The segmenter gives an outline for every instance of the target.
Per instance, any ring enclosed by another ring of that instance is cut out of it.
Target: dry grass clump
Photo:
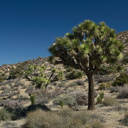
[[[59,115],[48,112],[45,112],[39,109],[38,110],[31,112],[27,115],[26,122],[26,123],[25,127],[28,128],[52,128],[50,127],[55,128],[52,126],[55,126],[59,128],[62,124],[62,120]]]
[[[99,85],[99,90],[106,90],[111,88],[111,82],[104,83],[104,82]]]
[[[122,105],[118,105],[114,107],[113,110],[118,111],[124,111],[124,112],[128,111],[128,107]]]
[[[105,97],[103,103],[104,106],[113,106],[118,105],[118,102],[116,98],[110,97]]]
[[[100,121],[96,120],[92,122],[91,127],[92,128],[104,128],[104,126]]]
[[[94,117],[95,116],[90,114],[86,111],[73,111],[69,109],[62,109],[58,112],[54,113],[56,112],[45,112],[39,109],[38,110],[31,112],[27,115],[26,121],[25,128],[103,128],[103,126],[99,118],[95,119]]]
[[[0,109],[0,121],[10,120],[11,118],[11,116],[9,112],[4,108]]]
[[[122,87],[121,87],[119,91],[118,98],[128,98],[128,87],[126,86]]]

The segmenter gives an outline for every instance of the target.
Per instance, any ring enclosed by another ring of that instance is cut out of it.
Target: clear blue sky
[[[55,41],[56,37],[62,37],[65,33],[70,32],[72,28],[87,19],[89,19],[97,23],[103,21],[110,27],[116,30],[117,33],[123,31],[128,30],[128,0],[0,0],[0,42],[1,46],[0,53],[0,65],[5,64],[10,64],[20,62],[31,59],[36,58],[40,56],[42,57],[46,57],[50,55],[48,51],[48,47]]]

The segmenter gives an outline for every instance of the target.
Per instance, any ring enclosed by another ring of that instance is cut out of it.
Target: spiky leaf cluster
[[[58,57],[59,57],[63,64],[68,65],[75,68],[83,70],[86,74],[92,71],[93,72],[95,73],[102,63],[106,62],[107,63],[114,63],[121,59],[122,59],[123,54],[122,56],[123,45],[117,38],[114,30],[108,27],[104,22],[100,22],[99,24],[94,23],[94,22],[89,20],[85,20],[85,21],[81,23],[73,28],[71,33],[67,33],[64,37],[61,37],[57,38],[55,42],[49,49],[53,56]]]
[[[49,83],[50,85],[50,82],[57,81],[55,80],[63,79],[63,73],[61,71],[57,71],[57,70],[53,68],[49,74],[46,73],[46,66],[42,65],[42,66],[35,65],[31,65],[27,68],[29,69],[26,69],[25,76],[27,79],[33,82],[33,84],[36,84],[36,88],[41,88],[43,85],[46,89]]]

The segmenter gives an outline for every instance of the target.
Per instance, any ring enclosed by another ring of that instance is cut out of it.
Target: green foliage
[[[36,98],[34,94],[31,94],[30,96],[31,104],[34,105],[35,103]]]
[[[93,78],[94,74],[96,74],[101,65],[105,63],[114,64],[119,61],[122,60],[123,56],[122,52],[124,48],[123,43],[118,40],[116,36],[115,30],[112,29],[107,26],[104,22],[100,22],[99,24],[94,23],[94,22],[89,20],[85,20],[85,21],[81,23],[73,28],[71,33],[67,33],[64,37],[60,37],[56,39],[55,44],[54,42],[52,46],[50,46],[49,50],[51,53],[53,57],[58,57],[63,64],[78,69],[82,70],[88,77],[89,81],[88,80],[89,86],[92,86],[89,93],[89,104],[88,109],[94,109],[94,96],[93,98],[94,93],[94,89],[93,82],[94,84]],[[68,76],[69,79],[72,79],[72,75],[75,73],[70,73]]]
[[[91,70],[91,69],[96,70],[101,66],[101,64],[105,62],[110,63],[114,63],[122,58],[123,43],[120,42],[116,37],[115,30],[112,29],[107,26],[104,22],[100,22],[99,24],[94,23],[94,22],[89,20],[85,20],[85,21],[81,23],[73,28],[71,33],[67,33],[63,38],[57,38],[55,42],[49,49],[53,56],[58,57],[60,58],[63,64],[70,66],[74,68],[77,68],[85,71],[85,73],[86,73]],[[97,67],[95,68],[93,69],[93,67]]]
[[[24,61],[26,62],[20,63],[15,67],[12,67],[12,68],[10,72],[9,78],[12,79],[14,79],[24,74],[24,71],[25,69],[28,65],[28,61]]]
[[[120,77],[119,75],[113,83],[112,86],[122,86],[126,83],[128,83],[128,74],[124,72],[125,73],[120,73]]]
[[[0,82],[4,81],[6,78],[4,73],[2,74],[0,74]]]
[[[4,108],[0,109],[0,121],[3,121],[11,119],[11,116],[9,112]]]
[[[64,73],[62,71],[58,71],[57,74],[57,80],[62,80],[64,77]]]
[[[122,64],[116,64],[112,65],[104,65],[99,68],[98,74],[104,75],[114,73],[120,72],[124,71],[124,68]]]
[[[104,98],[104,92],[100,92],[98,97],[97,98],[97,103],[102,103]]]
[[[50,73],[49,76],[46,72],[46,66],[42,65],[42,66],[35,65],[31,65],[26,69],[25,73],[25,77],[29,80],[33,82],[33,84],[36,84],[36,88],[39,88],[44,87],[46,89],[49,84],[50,83],[58,80],[63,79],[64,74],[62,73],[64,72],[58,71],[57,70],[53,68]]]
[[[75,79],[77,79],[82,78],[83,74],[82,72],[77,70],[72,70],[74,71],[69,72],[65,77],[70,80]]]
[[[99,90],[103,90],[110,89],[111,85],[111,82],[106,82],[108,83],[101,83],[99,86]]]

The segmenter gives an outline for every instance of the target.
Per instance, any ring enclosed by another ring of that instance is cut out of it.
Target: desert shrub
[[[75,102],[78,106],[79,105],[87,105],[88,103],[88,94],[86,92],[80,91],[72,91],[74,92],[70,92],[68,95],[72,96],[73,98],[74,96]]]
[[[91,125],[91,128],[104,128],[104,126],[100,121],[96,120],[94,120]]]
[[[6,79],[5,74],[0,74],[0,82],[2,82]]]
[[[4,108],[0,109],[0,121],[3,121],[11,119],[11,116],[9,112]]]
[[[45,112],[39,109],[38,110],[31,112],[27,114],[25,128],[92,128],[91,126],[93,126],[93,128],[97,128],[98,128],[98,125],[100,127],[99,128],[102,128],[99,123],[99,125],[98,124],[98,123],[93,124],[92,121],[93,123],[96,119],[100,122],[98,115],[95,120],[95,118],[93,118],[89,113],[85,111],[79,111],[75,112],[70,109],[62,109],[56,113],[54,112]]]
[[[35,104],[35,100],[36,98],[34,94],[31,94],[30,96],[31,104],[34,105]]]
[[[67,105],[71,106],[75,104],[75,98],[72,97],[72,96],[64,95],[66,96],[56,98],[53,102],[54,104],[62,106],[60,105],[64,104],[62,105]]]
[[[17,128],[18,127],[17,124],[10,121],[7,121],[3,123],[2,128]]]
[[[20,108],[24,107],[23,106],[22,103],[16,100],[6,100],[2,102],[2,106],[9,108],[15,109]]]
[[[56,86],[61,87],[65,87],[66,83],[66,81],[64,81],[60,83]]]
[[[62,109],[58,112],[58,115],[64,118],[73,117],[74,112],[71,108],[67,107],[66,109],[66,107]]]
[[[126,53],[123,58],[122,62],[125,64],[127,64],[128,62],[128,53]]]
[[[114,73],[119,72],[124,70],[124,68],[121,64],[118,64],[114,65],[104,65],[100,67],[98,74],[103,75]]]
[[[118,102],[116,98],[109,97],[105,97],[103,102],[102,102],[104,106],[113,106],[118,105]]]
[[[68,85],[70,87],[77,87],[79,85],[77,83],[73,82]]]
[[[18,66],[19,67],[13,68],[11,69],[9,77],[10,79],[14,79],[20,76],[21,74],[22,76],[23,71],[22,67]]]
[[[95,78],[98,83],[107,82],[113,81],[115,76],[113,75],[110,76],[106,75],[96,75]]]
[[[114,107],[113,110],[118,111],[124,111],[124,112],[128,111],[128,107],[126,107],[122,105],[118,105]]]
[[[10,79],[14,79],[18,77],[24,73],[25,68],[29,65],[29,61],[25,61],[23,62],[18,64],[15,68],[13,66],[12,69],[10,71],[9,77]]]
[[[126,112],[124,116],[124,120],[123,118],[122,123],[126,126],[128,126],[128,112]]]
[[[70,80],[73,79],[78,79],[82,77],[83,75],[84,74],[80,71],[78,70],[74,70],[70,72],[65,76],[65,77]]]
[[[119,93],[117,97],[120,98],[128,98],[128,87],[124,86],[125,87],[120,88],[119,92],[118,90]]]
[[[87,112],[80,111],[75,114],[73,116],[74,119],[79,119],[83,125],[88,123],[92,120],[90,116]]]
[[[102,103],[103,101],[104,96],[104,92],[100,92],[98,97],[97,98],[97,103]]]
[[[112,85],[115,86],[122,86],[126,83],[128,83],[128,74],[126,73],[120,73],[120,76],[117,77],[115,81],[114,81]]]
[[[56,127],[61,128],[62,120],[60,116],[54,113],[46,112],[43,111],[39,109],[37,110],[32,112],[28,114],[26,120],[26,124],[25,128],[58,128]]]
[[[105,90],[110,88],[111,87],[111,83],[109,82],[105,83],[101,83],[99,86],[99,90]]]
[[[119,92],[119,91],[121,87],[119,86],[113,87],[113,85],[110,89],[111,94],[112,93],[117,92],[115,93]]]
[[[75,69],[71,68],[73,67],[65,66],[66,71],[69,72],[73,71]]]
[[[35,97],[34,101],[35,99],[34,103],[35,101],[35,104],[43,103],[45,103],[43,104],[48,103],[49,100],[53,98],[52,93],[51,93],[47,90],[41,89],[37,89],[32,91],[32,95],[36,96]],[[33,96],[33,98],[34,98],[34,97]]]
[[[79,86],[85,85],[85,82],[81,80],[76,81],[74,82]]]

